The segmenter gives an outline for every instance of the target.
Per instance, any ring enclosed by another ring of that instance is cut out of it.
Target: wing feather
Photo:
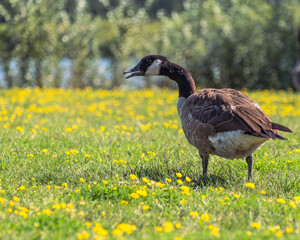
[[[215,133],[228,131],[241,130],[247,134],[259,137],[268,138],[276,138],[283,139],[278,133],[276,129],[283,130],[289,130],[288,128],[278,124],[273,123],[267,115],[260,109],[259,105],[254,102],[244,93],[231,89],[204,89],[192,95],[188,98],[186,103],[188,114],[192,119],[202,126],[204,132],[215,132]],[[205,126],[209,127],[210,131],[205,131]],[[212,131],[211,126],[214,130]]]

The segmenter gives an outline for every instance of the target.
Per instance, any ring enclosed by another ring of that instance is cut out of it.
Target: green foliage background
[[[2,0],[0,4],[0,63],[5,76],[6,87],[42,86],[60,87],[64,69],[59,63],[64,57],[71,61],[71,76],[66,86],[74,88],[94,87],[111,88],[126,84],[122,76],[123,70],[136,63],[137,59],[149,54],[160,54],[187,68],[201,87],[225,87],[258,89],[267,88],[286,89],[292,87],[290,73],[297,60],[298,53],[297,38],[297,29],[300,25],[300,4],[298,0],[254,0],[250,1],[234,0],[188,0],[184,1],[134,0],[60,0]],[[98,60],[104,58],[109,61],[109,68],[99,72]],[[154,82],[159,86],[167,85],[164,80]],[[11,67],[12,60],[17,62],[16,69]],[[147,79],[146,86],[151,86],[152,82]]]

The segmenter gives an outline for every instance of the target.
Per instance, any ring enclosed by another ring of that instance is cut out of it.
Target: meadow
[[[50,89],[41,89],[22,89],[0,90],[0,239],[161,239],[184,240],[197,239],[299,239],[300,233],[300,120],[300,95],[289,91],[264,91],[249,92],[250,97],[257,102],[273,121],[287,126],[293,130],[291,134],[281,133],[288,141],[270,140],[254,153],[254,163],[253,180],[247,181],[247,165],[245,160],[228,160],[214,156],[209,159],[208,176],[202,177],[202,165],[196,149],[189,145],[182,131],[176,108],[178,92],[169,90],[111,91],[86,89],[82,90]]]

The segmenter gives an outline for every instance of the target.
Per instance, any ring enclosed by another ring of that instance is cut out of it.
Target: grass
[[[179,118],[176,111],[177,92],[164,90],[124,91],[96,91],[88,89],[83,91],[60,90],[48,89],[44,90],[14,89],[0,92],[0,239],[209,239],[299,239],[300,227],[300,144],[300,95],[290,92],[261,91],[248,93],[259,104],[272,120],[287,126],[293,130],[292,134],[282,133],[288,141],[269,141],[254,153],[254,178],[249,184],[247,178],[247,166],[245,160],[229,160],[211,156],[209,163],[208,176],[203,178],[201,162],[196,149],[188,144],[180,127]]]

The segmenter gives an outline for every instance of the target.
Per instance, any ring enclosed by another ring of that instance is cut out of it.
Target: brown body
[[[164,56],[156,55],[150,55],[145,57],[133,68],[123,74],[131,73],[127,78],[135,76],[147,76],[164,75],[175,81],[178,85],[179,91],[179,96],[177,106],[178,113],[181,119],[182,127],[188,142],[197,148],[202,159],[203,174],[207,173],[208,160],[210,154],[217,155],[222,157],[231,159],[238,158],[246,158],[248,165],[248,178],[252,178],[253,158],[252,153],[265,142],[270,139],[276,139],[285,140],[285,138],[279,135],[278,130],[287,132],[291,132],[290,128],[272,122],[256,103],[251,100],[247,95],[239,91],[232,89],[204,89],[197,92],[194,81],[190,73],[180,66],[169,61]]]
[[[231,159],[236,158],[243,158],[248,156],[254,152],[257,148],[270,138],[274,139],[278,138],[283,139],[278,133],[278,129],[285,128],[280,125],[275,124],[265,115],[258,105],[254,102],[244,93],[231,89],[204,89],[193,94],[186,99],[181,97],[178,102],[178,112],[181,119],[183,130],[188,141],[199,150],[200,155],[207,155],[212,154]]]

